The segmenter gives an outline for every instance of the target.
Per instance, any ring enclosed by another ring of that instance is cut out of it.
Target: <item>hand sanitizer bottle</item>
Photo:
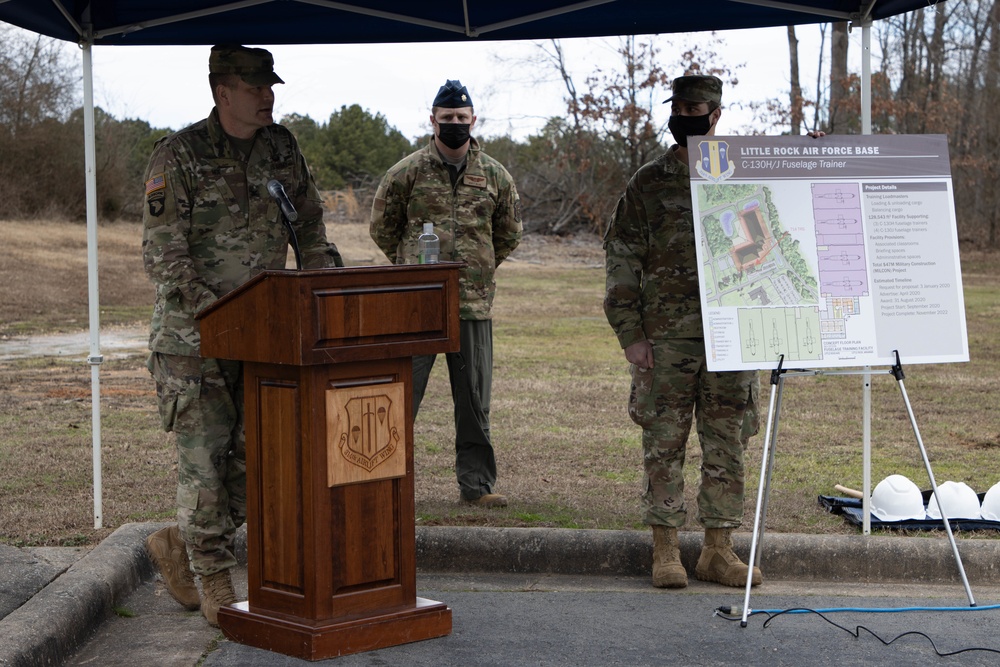
[[[430,264],[439,262],[440,243],[439,238],[433,231],[433,223],[428,222],[423,224],[423,232],[418,238],[418,264]]]

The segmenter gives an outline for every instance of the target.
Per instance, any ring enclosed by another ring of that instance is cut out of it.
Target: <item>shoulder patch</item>
[[[145,195],[147,196],[156,191],[166,187],[164,175],[165,174],[161,173],[155,175],[145,182]]]
[[[470,174],[465,174],[463,178],[463,183],[470,186],[480,188],[485,188],[487,180],[485,176]]]
[[[160,216],[165,210],[165,193],[161,192],[150,195],[147,198],[147,203],[150,216],[156,217]]]

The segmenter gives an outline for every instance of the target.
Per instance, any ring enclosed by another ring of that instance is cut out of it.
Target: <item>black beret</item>
[[[459,80],[447,80],[445,84],[440,88],[436,96],[432,105],[434,107],[451,108],[472,107],[473,103],[466,87],[462,85]]]

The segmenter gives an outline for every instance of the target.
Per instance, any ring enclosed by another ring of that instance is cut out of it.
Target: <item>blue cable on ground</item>
[[[983,611],[1000,609],[1000,604],[984,606],[948,607],[915,607],[881,608],[848,607],[819,609],[815,610],[809,609],[791,609],[787,610],[771,609],[752,610],[751,614],[764,613],[770,615],[789,613],[814,613],[859,612],[882,613],[925,611]]]
[[[859,624],[853,631],[836,623],[825,616],[823,613],[849,612],[888,613],[922,611],[983,611],[1000,609],[1000,604],[980,607],[976,606],[960,607],[916,607],[882,608],[847,607],[815,610],[806,608],[794,608],[782,610],[749,610],[747,616],[763,614],[768,615],[761,628],[767,628],[777,617],[788,614],[815,614],[828,623],[859,639],[862,631],[866,632],[887,647],[901,638],[912,635],[925,638],[939,657],[946,657],[973,651],[979,651],[1000,654],[1000,650],[982,647],[971,647],[949,652],[941,652],[931,637],[922,632],[916,631],[905,632],[887,641],[873,631]],[[714,615],[730,621],[741,621],[742,608],[722,606],[716,609]]]

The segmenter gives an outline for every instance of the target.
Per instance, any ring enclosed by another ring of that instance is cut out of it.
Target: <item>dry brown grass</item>
[[[444,362],[438,361],[415,430],[417,520],[423,524],[638,528],[638,496],[641,484],[639,430],[628,420],[624,406],[628,385],[626,365],[602,313],[603,256],[597,239],[549,239],[530,235],[500,271],[495,323],[496,363],[492,419],[502,491],[513,499],[506,510],[484,511],[460,506],[454,477],[450,391]],[[90,369],[81,359],[39,358],[0,362],[0,542],[46,545],[94,544],[123,522],[171,518],[176,477],[172,439],[159,430],[152,385],[139,354],[102,365],[104,529],[92,530]],[[963,258],[972,363],[907,367],[906,386],[938,480],[965,481],[981,492],[999,480],[1000,419],[995,398],[1000,388],[1000,348],[995,323],[1000,307],[1000,265],[995,255],[964,253]],[[833,485],[861,486],[861,379],[856,377],[790,378],[786,383],[767,529],[782,532],[853,532],[852,528],[817,506],[816,495],[833,493]],[[86,232],[80,224],[3,222],[6,242],[0,258],[0,336],[27,331],[79,331],[87,327]],[[152,291],[141,269],[139,226],[116,223],[100,227],[102,322],[115,326],[146,327]],[[926,487],[926,478],[896,383],[885,375],[873,380],[873,480],[900,471]],[[329,230],[350,265],[382,262],[363,224],[335,223]],[[752,520],[762,437],[750,445],[746,521]],[[691,446],[686,471],[689,501],[696,493],[699,452]]]

